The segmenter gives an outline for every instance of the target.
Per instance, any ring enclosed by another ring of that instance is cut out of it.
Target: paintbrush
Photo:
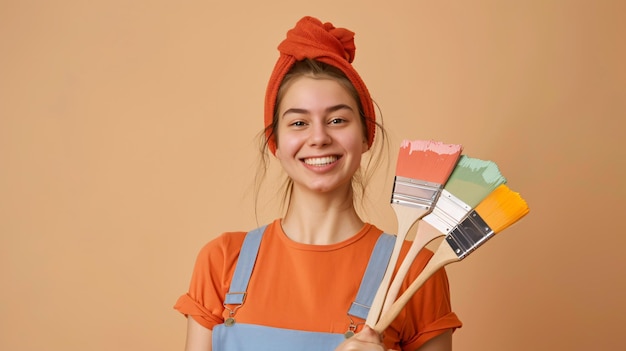
[[[398,232],[393,250],[383,278],[372,303],[365,323],[371,326],[376,324],[382,308],[390,281],[403,243],[407,233],[416,221],[430,212],[448,178],[458,161],[463,147],[457,144],[445,144],[441,142],[417,140],[413,141],[404,140],[400,147],[396,169],[396,174],[391,199],[391,205],[396,215],[398,223]]]
[[[385,313],[395,301],[403,281],[415,258],[423,247],[436,238],[447,235],[451,230],[461,223],[470,210],[500,185],[506,182],[499,170],[497,165],[493,162],[461,155],[460,159],[446,183],[432,211],[418,222],[417,233],[408,252],[402,262],[388,289],[381,313]]]
[[[506,185],[502,184],[486,197],[474,210],[470,211],[463,221],[447,235],[422,271],[401,296],[395,301],[391,307],[380,319],[374,328],[377,332],[382,333],[397,316],[412,296],[423,284],[428,278],[438,270],[448,264],[462,260],[496,234],[500,232],[519,220],[529,212],[527,204],[518,193],[514,192]]]

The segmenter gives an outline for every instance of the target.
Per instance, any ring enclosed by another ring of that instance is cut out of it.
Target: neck
[[[347,239],[355,234],[363,227],[364,223],[358,215],[354,207],[352,190],[350,186],[331,194],[325,193],[308,192],[294,186],[287,211],[282,221],[282,228],[290,239],[304,244],[325,245],[333,244]]]

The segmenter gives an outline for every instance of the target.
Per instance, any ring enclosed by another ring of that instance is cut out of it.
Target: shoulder
[[[235,263],[238,258],[245,238],[248,232],[242,231],[234,231],[232,232],[223,232],[205,244],[200,250],[197,256],[197,264],[206,265],[214,267],[220,266],[227,267]]]
[[[225,232],[218,235],[218,236],[211,240],[202,247],[200,251],[199,256],[207,256],[220,254],[222,255],[231,254],[235,252],[238,252],[242,244],[246,234],[246,232]]]
[[[366,232],[365,236],[370,238],[377,239],[383,234],[389,235],[390,236],[395,237],[395,234],[389,233],[390,232],[385,232],[381,229],[376,226],[376,225],[369,223],[365,223],[364,228]]]
[[[242,246],[248,232],[249,232],[259,229],[268,228],[264,231],[268,233],[275,230],[277,219],[267,225],[252,229],[248,231],[241,231],[223,232],[211,240],[202,247],[198,255],[198,259],[208,259],[213,261],[218,260],[222,260],[227,261],[232,260],[236,260],[239,255]]]

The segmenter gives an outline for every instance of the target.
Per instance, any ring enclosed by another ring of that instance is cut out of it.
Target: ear
[[[280,149],[276,146],[275,150],[274,155],[278,160],[281,160],[281,153]]]
[[[368,151],[369,149],[369,147],[367,139],[364,138],[362,145],[362,153],[364,153]]]

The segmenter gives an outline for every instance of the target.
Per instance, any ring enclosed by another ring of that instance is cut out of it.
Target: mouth
[[[303,162],[308,165],[313,166],[325,166],[331,164],[335,162],[339,159],[339,156],[333,155],[331,156],[317,157],[307,158],[303,159]]]

